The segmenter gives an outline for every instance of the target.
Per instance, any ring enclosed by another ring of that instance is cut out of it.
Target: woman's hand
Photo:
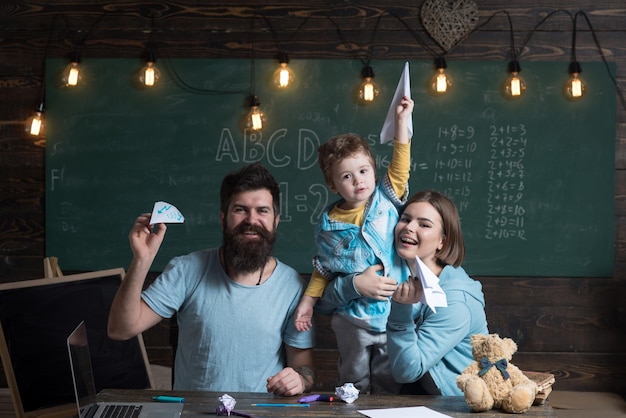
[[[378,300],[385,300],[393,294],[397,287],[397,281],[389,277],[382,276],[377,273],[383,269],[383,265],[374,265],[365,270],[364,272],[354,277],[354,285],[359,294],[365,297]]]
[[[392,299],[396,302],[404,304],[413,304],[419,302],[422,296],[423,292],[423,288],[420,280],[412,277],[409,277],[403,284],[399,286],[393,294]]]

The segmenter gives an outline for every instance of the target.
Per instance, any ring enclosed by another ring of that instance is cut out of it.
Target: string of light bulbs
[[[176,83],[185,90],[197,94],[222,95],[243,95],[246,99],[246,104],[248,111],[243,124],[245,129],[256,131],[262,130],[267,119],[264,112],[260,108],[261,103],[259,98],[256,94],[256,69],[254,53],[254,37],[253,39],[256,15],[253,15],[251,22],[251,28],[249,34],[250,56],[250,87],[249,91],[235,90],[223,90],[199,88],[191,85],[184,80],[177,72],[171,60],[167,60],[168,67],[168,72],[172,74]],[[279,67],[274,74],[274,79],[278,78],[279,83],[281,76],[280,72],[287,66],[288,59],[269,20],[264,16],[262,16],[273,34],[275,42],[279,51],[276,58],[279,62]],[[274,85],[280,89],[285,89],[292,86],[295,79],[293,71],[289,68],[290,75],[286,80],[283,73],[282,77],[283,86]],[[289,38],[287,42],[290,42],[293,37],[302,27],[308,19],[308,17],[303,21],[298,28]],[[287,62],[280,62],[284,60]]]
[[[569,78],[564,87],[565,96],[571,100],[577,100],[583,97],[587,89],[586,84],[581,77],[582,68],[576,57],[577,22],[579,17],[584,18],[624,108],[626,108],[626,102],[605,57],[595,32],[587,15],[579,10],[574,16],[566,10],[555,10],[545,16],[533,29],[520,49],[515,48],[513,23],[510,14],[503,9],[491,15],[485,22],[473,29],[466,38],[486,25],[496,16],[502,13],[506,14],[509,26],[510,42],[510,60],[508,66],[509,75],[503,89],[505,96],[512,98],[521,97],[526,89],[526,82],[520,75],[521,69],[519,59],[531,37],[540,26],[556,13],[567,13],[573,21],[570,65],[568,67]],[[330,16],[325,15],[335,26],[339,38],[347,47],[351,55],[363,65],[361,72],[362,82],[358,89],[359,100],[365,103],[373,102],[380,91],[374,80],[375,75],[371,63],[374,41],[381,18],[386,15],[391,15],[401,22],[418,43],[434,57],[435,73],[429,82],[434,95],[445,95],[453,85],[452,79],[446,71],[447,65],[445,57],[450,51],[437,52],[429,45],[399,16],[393,12],[385,12],[378,15],[367,49],[364,59],[357,54],[353,45],[344,38],[339,26]],[[253,131],[261,130],[266,120],[265,114],[260,110],[260,101],[255,92],[256,79],[253,35],[256,15],[252,15],[250,37],[250,90],[246,92],[238,90],[219,90],[199,88],[188,84],[176,71],[171,60],[166,59],[169,72],[176,83],[184,89],[195,94],[242,94],[246,96],[249,111],[244,123],[244,127]],[[268,18],[261,14],[271,32],[278,51],[276,55],[278,67],[271,78],[277,90],[283,90],[293,85],[296,77],[289,65],[289,58]],[[155,87],[162,75],[155,64],[155,14],[150,12],[150,37],[144,49],[146,64],[139,73],[139,80],[144,87]],[[106,13],[102,13],[79,42],[77,41],[68,66],[62,78],[67,87],[78,87],[84,79],[79,67],[80,57],[78,47],[83,45],[87,37]],[[41,135],[44,127],[44,109],[45,79],[42,84],[42,96],[34,115],[27,122],[27,129],[31,135]],[[44,53],[44,63],[42,72],[45,78],[45,63],[55,20],[59,15],[55,15],[52,21]],[[296,35],[308,20],[308,15],[289,38],[287,44]]]

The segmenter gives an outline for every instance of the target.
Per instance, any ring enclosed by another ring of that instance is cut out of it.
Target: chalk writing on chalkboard
[[[317,165],[317,147],[333,135],[349,131],[360,134],[374,147],[379,175],[388,167],[393,147],[379,144],[379,134],[404,61],[377,61],[375,71],[381,92],[376,102],[364,107],[353,98],[361,63],[347,60],[302,60],[291,63],[300,76],[297,90],[274,91],[260,74],[272,74],[275,64],[271,59],[256,62],[257,92],[268,121],[262,132],[244,131],[240,122],[248,110],[244,95],[194,95],[164,75],[157,88],[145,91],[132,88],[129,79],[137,62],[131,59],[94,59],[88,64],[98,76],[80,90],[58,88],[52,80],[66,63],[54,58],[47,64],[46,229],[46,254],[58,256],[67,270],[93,270],[128,264],[132,255],[126,238],[136,216],[151,209],[153,203],[165,197],[185,214],[185,224],[171,225],[153,269],[161,271],[171,257],[222,243],[219,216],[219,188],[223,175],[247,163],[259,161],[267,166],[281,184],[281,214],[275,255],[302,273],[310,273],[314,246],[313,228],[324,208],[338,197],[330,192]],[[613,270],[615,91],[603,63],[585,63],[585,73],[591,87],[583,100],[571,103],[562,96],[565,63],[528,62],[523,69],[529,89],[520,100],[506,101],[499,88],[506,74],[506,63],[469,61],[449,66],[457,85],[444,97],[429,96],[425,87],[432,71],[432,62],[410,61],[412,97],[415,101],[410,191],[433,187],[451,196],[459,207],[467,249],[466,268],[472,275],[583,276],[612,276]],[[228,90],[249,80],[248,60],[171,60],[179,76],[193,85]]]
[[[483,239],[488,240],[509,240],[514,239],[527,240],[525,228],[526,183],[525,162],[529,134],[525,125],[489,125],[488,130],[488,154],[485,180],[487,188],[485,196],[486,213]],[[475,159],[476,153],[480,150],[478,141],[483,142],[484,138],[476,138],[476,129],[471,125],[460,127],[454,125],[437,128],[436,158],[434,162],[433,181],[435,185],[443,184],[441,191],[451,196],[456,196],[456,204],[462,214],[470,208],[470,203],[477,187],[481,194],[484,184],[475,185],[473,168],[477,163]]]

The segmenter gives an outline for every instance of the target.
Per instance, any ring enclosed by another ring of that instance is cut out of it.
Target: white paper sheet
[[[432,311],[436,313],[436,307],[447,307],[447,299],[444,291],[439,285],[439,280],[437,276],[423,263],[419,257],[416,257],[417,265],[417,276],[419,276],[423,289],[422,297],[420,301],[430,307]]]
[[[415,407],[406,407],[398,408],[380,409],[358,410],[358,412],[372,418],[400,418],[409,417],[413,418],[417,417],[422,418],[441,418],[446,417],[451,418],[450,416],[438,412],[423,406],[419,406]]]
[[[169,203],[162,201],[157,201],[154,205],[150,221],[150,224],[165,223],[184,223],[184,217],[177,208],[173,205]]]
[[[384,144],[394,139],[395,135],[395,123],[396,107],[404,96],[411,98],[410,84],[409,63],[406,62],[394,95],[380,134],[380,143]],[[412,116],[411,114],[408,123],[409,138],[412,138],[413,134],[413,127]]]

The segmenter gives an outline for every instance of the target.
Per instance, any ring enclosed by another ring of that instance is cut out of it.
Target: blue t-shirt
[[[260,286],[245,286],[232,281],[225,273],[219,260],[219,248],[195,252],[172,259],[163,272],[142,294],[143,300],[159,315],[167,319],[177,313],[178,329],[178,344],[175,363],[174,389],[179,390],[266,392],[266,380],[286,366],[283,344],[302,349],[311,348],[315,344],[313,331],[299,332],[294,327],[294,313],[305,287],[305,282],[295,270],[277,260],[277,267],[269,278]]]

